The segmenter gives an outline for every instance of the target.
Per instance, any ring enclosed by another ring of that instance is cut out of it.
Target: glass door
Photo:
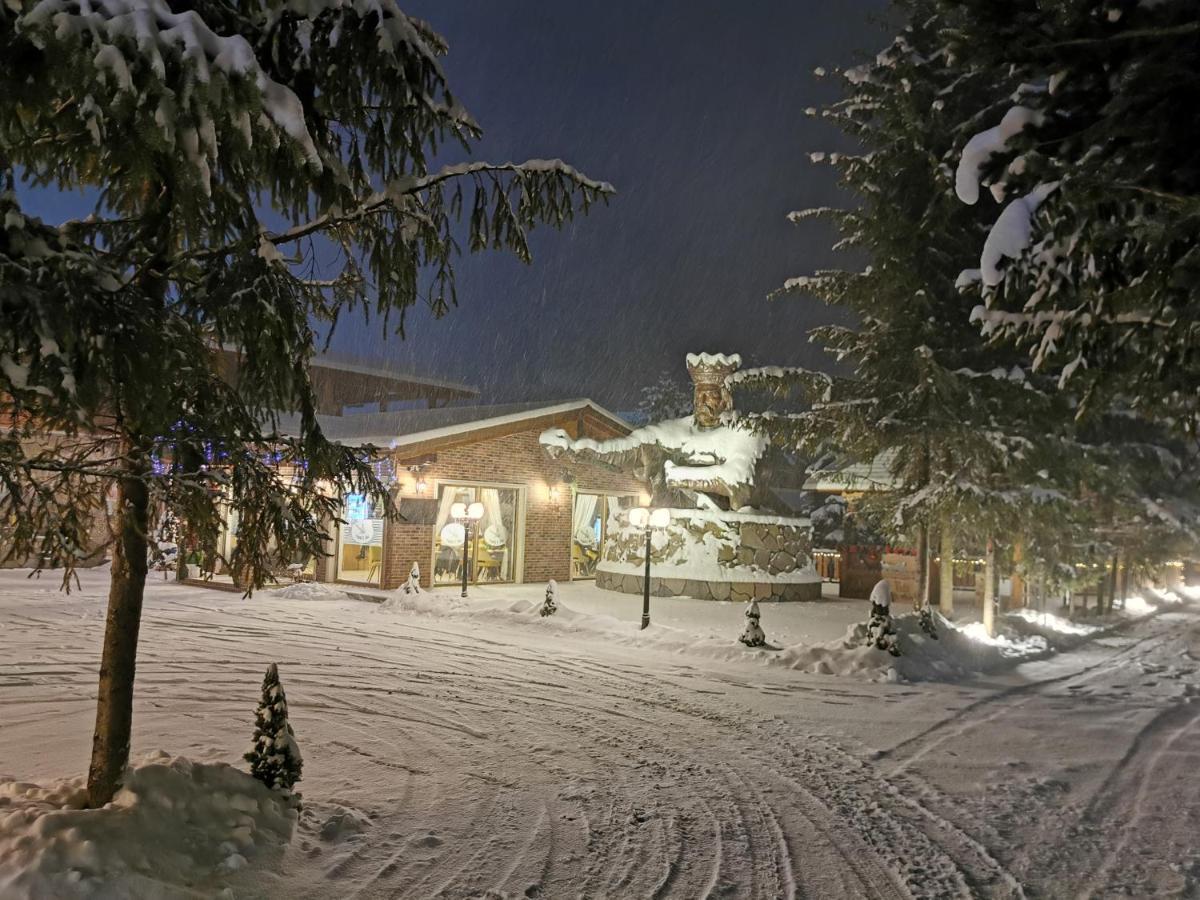
[[[580,492],[575,495],[571,537],[572,579],[594,578],[606,537],[610,528],[615,527],[622,512],[637,504],[638,497],[634,495],[608,495]]]
[[[485,512],[479,522],[472,524],[467,547],[470,567],[468,574],[469,583],[502,583],[515,581],[518,531],[517,523],[520,495],[519,489],[478,485],[442,485],[439,489],[438,513],[435,527],[434,584],[461,584],[465,527],[450,517],[450,510],[455,503],[481,503]]]
[[[384,522],[382,505],[362,495],[349,495],[345,500],[342,517],[344,521],[338,529],[337,579],[379,585],[381,578]]]

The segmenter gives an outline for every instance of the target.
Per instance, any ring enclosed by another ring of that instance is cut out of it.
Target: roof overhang
[[[425,451],[425,445],[445,443],[461,443],[469,440],[475,433],[519,425],[532,428],[546,422],[557,421],[568,415],[589,412],[605,421],[615,431],[624,434],[632,430],[630,424],[620,417],[589,399],[582,399],[495,416],[486,416],[466,422],[399,435],[386,434],[340,439],[339,443],[355,446],[369,445],[394,450],[417,449]]]

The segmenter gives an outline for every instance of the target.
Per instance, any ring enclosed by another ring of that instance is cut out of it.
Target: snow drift
[[[108,897],[190,895],[194,890],[207,895],[219,891],[221,877],[245,866],[249,858],[278,849],[290,840],[297,818],[296,802],[287,795],[269,789],[247,774],[224,763],[200,763],[158,751],[132,766],[113,802],[100,809],[85,810],[86,779],[82,776],[39,785],[0,778],[0,896],[7,898],[68,898],[100,895]]]

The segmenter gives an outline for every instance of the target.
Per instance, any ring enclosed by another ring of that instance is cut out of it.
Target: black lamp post
[[[469,542],[472,524],[479,521],[484,516],[484,508],[482,503],[474,502],[468,505],[460,502],[451,505],[451,517],[463,527],[462,585],[461,596],[465,599],[468,595],[468,580],[470,563],[469,548]]]
[[[651,541],[653,529],[666,527],[670,521],[670,509],[664,508],[650,509],[646,507],[636,507],[630,510],[629,517],[630,523],[635,527],[645,528],[645,560],[643,594],[643,609],[640,628],[644,630],[650,623],[650,597]]]

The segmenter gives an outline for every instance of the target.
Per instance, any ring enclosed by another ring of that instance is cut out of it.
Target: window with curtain
[[[638,499],[637,495],[605,495],[578,491],[575,496],[571,538],[573,578],[593,578],[601,556],[604,542],[610,529],[614,527],[619,516],[630,507],[637,505]]]
[[[461,583],[466,527],[450,518],[452,504],[480,502],[485,512],[479,522],[472,525],[466,548],[469,561],[468,579],[470,583],[509,582],[515,579],[518,532],[517,521],[520,493],[518,489],[475,485],[442,485],[439,489],[439,504],[434,536],[435,546],[434,582],[442,584]]]
[[[345,500],[341,517],[344,521],[338,529],[337,576],[339,580],[379,584],[382,572],[384,519],[382,503],[362,495],[348,495]]]

